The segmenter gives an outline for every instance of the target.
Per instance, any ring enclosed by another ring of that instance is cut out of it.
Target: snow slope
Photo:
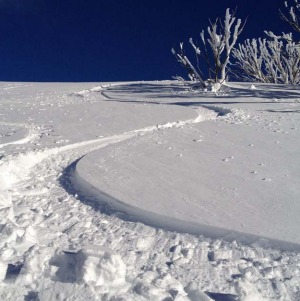
[[[189,90],[177,82],[97,83],[72,84],[50,83],[0,83],[0,122],[0,298],[4,300],[261,300],[300,300],[299,209],[299,109],[299,92],[292,87],[263,85],[232,84],[230,90],[218,96]]]
[[[253,96],[249,104],[249,95],[243,95],[243,91],[235,91],[233,96],[240,98],[225,105],[227,114],[212,121],[178,126],[162,133],[154,132],[119,148],[116,153],[114,146],[86,155],[77,165],[78,176],[111,197],[136,208],[143,210],[151,223],[151,217],[146,213],[150,212],[165,216],[157,220],[156,215],[152,224],[163,226],[166,221],[177,220],[170,227],[177,230],[216,237],[224,236],[246,242],[258,241],[261,237],[272,240],[272,244],[284,249],[299,249],[300,241],[298,220],[300,209],[300,165],[297,160],[300,156],[299,144],[295,143],[298,139],[299,118],[283,113],[286,107],[290,107],[292,114],[298,110],[293,103],[277,103],[272,99]],[[191,97],[185,98],[180,102],[182,106],[199,107],[204,101],[207,109],[220,110],[220,105],[224,108],[224,98],[213,99],[198,97],[196,103],[191,103]],[[204,116],[209,115],[203,108],[200,114]],[[111,100],[116,90],[110,90]],[[132,208],[128,208],[127,212],[132,213]],[[270,90],[264,87],[264,93]],[[145,220],[145,216],[141,216],[140,220]]]

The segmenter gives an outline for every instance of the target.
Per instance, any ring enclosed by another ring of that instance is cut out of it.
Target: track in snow
[[[300,260],[296,255],[242,245],[236,242],[232,243],[165,231],[140,224],[123,221],[117,218],[118,213],[109,217],[93,210],[66,192],[59,184],[69,185],[69,171],[81,157],[92,151],[158,130],[183,126],[203,120],[199,116],[193,120],[158,125],[107,137],[40,151],[35,151],[5,158],[0,168],[0,182],[12,199],[14,206],[15,223],[6,223],[1,242],[1,256],[0,267],[2,271],[10,265],[5,277],[4,286],[0,287],[0,296],[5,296],[7,300],[17,300],[18,294],[24,293],[26,299],[60,297],[70,298],[82,296],[81,300],[92,299],[101,293],[92,287],[79,285],[74,275],[64,275],[73,255],[65,252],[57,253],[72,247],[75,252],[85,245],[107,246],[122,256],[127,268],[126,277],[132,281],[123,292],[118,285],[109,282],[106,296],[109,301],[119,297],[128,300],[141,300],[147,292],[153,301],[158,294],[173,300],[181,289],[190,281],[202,285],[214,300],[236,300],[236,290],[240,296],[257,296],[257,289],[269,296],[286,296],[285,300],[296,300],[293,295],[298,282],[297,273]],[[11,295],[1,294],[6,285],[10,287]],[[69,187],[74,193],[74,187]],[[215,286],[223,290],[218,291]]]

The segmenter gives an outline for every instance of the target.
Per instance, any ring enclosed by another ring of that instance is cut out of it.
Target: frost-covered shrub
[[[265,83],[300,84],[300,57],[299,52],[293,41],[291,33],[280,36],[277,36],[271,32],[266,32],[268,38],[247,40],[242,44],[239,44],[238,47],[233,50],[232,54],[236,61],[234,73],[239,79],[250,81],[256,81]]]
[[[270,31],[265,31],[267,38],[263,38],[247,40],[232,51],[233,56],[236,61],[232,70],[234,75],[239,79],[256,81],[266,83],[299,84],[300,82],[300,44],[295,42],[291,33],[286,34],[284,33],[279,36]],[[280,10],[279,9],[281,18],[289,24],[298,33],[300,33],[300,7],[299,0],[291,0],[289,1],[284,1],[286,11],[285,13]]]
[[[237,41],[239,35],[243,29],[244,25],[242,23],[241,19],[236,19],[235,15],[235,11],[231,12],[228,8],[225,15],[224,21],[217,19],[214,23],[210,23],[207,29],[207,35],[204,30],[200,33],[201,41],[201,46],[197,46],[191,37],[189,41],[195,54],[196,59],[196,63],[192,63],[185,53],[182,42],[180,45],[179,50],[172,49],[172,52],[180,64],[184,67],[188,74],[190,80],[199,82],[203,88],[204,88],[213,83],[223,83],[226,78],[227,68],[230,58],[232,50]],[[208,77],[209,81],[206,80]]]

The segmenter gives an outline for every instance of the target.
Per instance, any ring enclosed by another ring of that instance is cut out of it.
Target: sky
[[[171,53],[171,48],[178,46],[180,42],[185,42],[188,49],[188,38],[193,37],[194,41],[200,41],[199,33],[209,25],[209,19],[213,21],[218,17],[224,18],[226,8],[237,8],[236,16],[243,20],[247,18],[247,23],[239,41],[249,38],[264,36],[263,30],[271,30],[277,33],[292,31],[280,18],[278,10],[283,7],[284,0],[204,0],[153,0],[149,1],[139,0],[0,0],[0,81],[37,81],[94,82],[144,80],[156,80],[171,79],[173,75],[183,74],[180,66]]]

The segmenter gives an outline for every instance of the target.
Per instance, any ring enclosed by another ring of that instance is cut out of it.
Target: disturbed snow
[[[299,126],[300,93],[292,87],[264,85],[232,84],[231,89],[221,95],[215,95],[193,91],[175,82],[97,84],[29,84],[1,83],[0,122],[0,300],[269,300],[300,300],[299,209]]]

